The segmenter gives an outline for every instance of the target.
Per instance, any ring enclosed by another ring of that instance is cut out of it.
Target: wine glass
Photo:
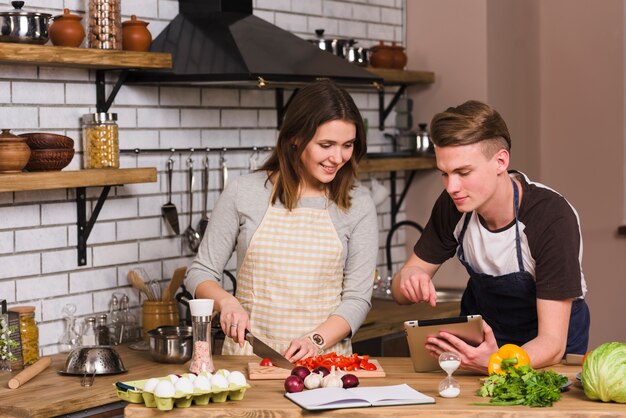
[[[457,397],[460,393],[460,384],[451,376],[459,367],[461,363],[460,354],[453,352],[444,352],[439,357],[439,366],[447,373],[447,377],[440,382],[439,387],[439,393],[441,397],[452,398]]]

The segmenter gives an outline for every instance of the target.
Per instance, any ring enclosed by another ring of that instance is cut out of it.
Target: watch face
[[[314,343],[319,346],[323,346],[324,345],[324,341],[323,337],[319,334],[313,334],[311,337]]]

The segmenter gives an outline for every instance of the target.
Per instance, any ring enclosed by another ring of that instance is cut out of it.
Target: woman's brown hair
[[[431,139],[434,144],[439,147],[468,145],[484,141],[483,151],[486,156],[490,157],[501,148],[510,151],[511,145],[511,138],[506,124],[501,116],[493,107],[479,101],[471,100],[456,107],[451,107],[442,112],[435,115],[431,122]]]
[[[299,186],[305,170],[301,160],[301,155],[315,134],[319,126],[331,121],[340,120],[352,123],[356,126],[356,136],[353,144],[354,148],[350,161],[337,172],[336,176],[327,186],[328,196],[339,208],[349,209],[351,205],[350,193],[358,174],[358,163],[366,152],[366,133],[361,115],[352,98],[345,90],[329,80],[320,80],[308,85],[297,92],[294,96],[285,115],[276,146],[268,159],[259,170],[266,170],[274,183],[271,202],[275,204],[277,197],[288,210],[296,208],[299,198]]]

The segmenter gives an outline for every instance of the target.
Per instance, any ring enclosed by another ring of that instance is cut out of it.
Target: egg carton
[[[226,402],[227,400],[234,401],[242,400],[247,389],[251,387],[249,384],[239,385],[229,384],[228,388],[223,388],[212,386],[211,390],[201,390],[195,387],[193,393],[187,393],[177,390],[173,397],[165,397],[157,396],[153,393],[143,390],[145,384],[149,379],[131,381],[119,382],[112,384],[115,388],[118,398],[129,403],[139,404],[143,404],[147,407],[156,408],[163,411],[171,410],[175,407],[180,408],[185,408],[194,405],[202,406],[211,403],[217,403]],[[170,381],[170,376],[156,378],[159,380]]]

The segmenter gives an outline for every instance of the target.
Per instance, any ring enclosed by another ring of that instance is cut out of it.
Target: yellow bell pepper
[[[503,366],[512,366],[516,368],[530,363],[530,358],[523,348],[514,344],[505,344],[496,352],[491,355],[488,364],[488,371],[490,375],[494,373],[503,374],[507,373],[503,370]]]

